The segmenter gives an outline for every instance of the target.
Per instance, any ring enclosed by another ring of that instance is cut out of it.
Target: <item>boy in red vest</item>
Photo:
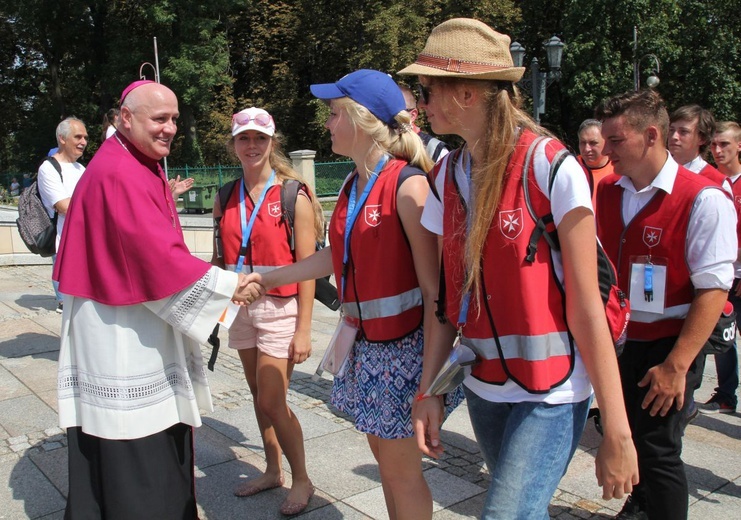
[[[680,107],[671,113],[667,142],[667,146],[675,161],[694,173],[702,175],[722,185],[730,192],[730,187],[725,181],[724,176],[704,159],[710,145],[710,141],[715,132],[715,120],[711,112],[698,105],[694,104]]]
[[[710,149],[719,171],[726,176],[732,185],[734,204],[738,215],[741,211],[741,177],[741,128],[737,122],[721,122],[716,125],[716,132],[711,141]],[[718,384],[711,399],[704,404],[699,405],[700,411],[705,414],[722,413],[735,413],[737,406],[737,401],[736,391],[739,385],[738,360],[737,350],[733,348],[723,354],[715,355]],[[737,325],[741,315],[741,262],[737,261],[734,265],[735,269],[734,285],[729,294],[729,299],[737,313]],[[741,231],[737,225],[737,234]]]
[[[737,255],[735,211],[727,195],[717,184],[680,166],[665,148],[669,119],[663,100],[654,90],[625,93],[605,101],[597,108],[596,115],[603,123],[604,150],[620,178],[605,179],[597,188],[597,234],[617,269],[621,289],[630,295],[631,311],[627,342],[619,363],[626,408],[638,456],[640,482],[617,518],[639,518],[683,520],[687,518],[688,500],[687,481],[681,456],[683,405],[703,375],[704,357],[700,352],[720,316],[733,280],[733,263]]]

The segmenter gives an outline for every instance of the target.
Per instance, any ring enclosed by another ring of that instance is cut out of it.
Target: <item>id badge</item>
[[[319,378],[325,370],[335,377],[343,377],[346,368],[350,352],[356,340],[359,329],[357,322],[352,318],[342,315],[340,319],[333,335],[326,349],[323,357],[316,371],[314,378]]]
[[[629,296],[631,311],[637,311],[658,314],[664,314],[665,306],[667,272],[667,259],[651,256],[635,256],[630,258],[630,289]]]

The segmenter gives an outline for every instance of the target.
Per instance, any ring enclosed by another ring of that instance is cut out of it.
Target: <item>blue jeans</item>
[[[59,303],[63,302],[63,297],[62,293],[59,292],[59,282],[52,280],[52,284],[54,289],[56,300]],[[57,255],[56,254],[52,256],[52,270],[55,264]]]
[[[492,480],[481,516],[481,520],[547,520],[549,503],[576,449],[585,426],[591,398],[578,403],[555,405],[528,402],[516,403],[497,403],[484,400],[464,386],[471,421],[478,444],[491,475]]]
[[[722,354],[715,354],[716,371],[718,382],[718,386],[715,390],[718,399],[736,408],[738,403],[736,392],[739,385],[739,369],[737,347],[735,347]],[[739,279],[735,279],[728,298],[737,314],[736,325],[741,327],[741,298],[735,295],[736,288],[739,283]]]

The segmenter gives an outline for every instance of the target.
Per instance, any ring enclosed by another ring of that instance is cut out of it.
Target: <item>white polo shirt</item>
[[[51,218],[55,211],[54,206],[57,202],[71,197],[77,184],[85,170],[85,167],[77,162],[71,163],[59,162],[62,169],[62,180],[59,173],[49,161],[44,161],[39,168],[37,180],[40,195],[45,208]],[[57,248],[60,241],[65,219],[65,215],[59,214],[57,222]]]

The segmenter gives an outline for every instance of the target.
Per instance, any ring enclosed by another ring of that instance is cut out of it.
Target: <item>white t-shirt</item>
[[[111,138],[109,137],[113,136],[116,131],[116,127],[112,125],[110,125],[106,130],[106,139]]]
[[[57,202],[71,197],[75,189],[77,184],[85,170],[84,166],[78,163],[69,163],[61,162],[63,183],[59,173],[49,161],[44,161],[39,168],[37,182],[40,195],[46,210],[51,218],[54,214],[54,206]],[[59,214],[57,222],[57,248],[60,241],[65,219],[65,215]]]
[[[541,190],[551,200],[551,209],[556,227],[560,225],[563,218],[569,211],[581,207],[586,207],[593,211],[589,185],[584,171],[573,156],[567,157],[560,166],[549,196],[548,181],[550,162],[546,156],[544,149],[546,142],[538,146],[533,156],[533,163],[536,181]],[[554,404],[580,402],[588,398],[592,393],[592,388],[577,346],[575,350],[574,370],[567,381],[547,394],[531,394],[511,380],[506,381],[504,385],[494,385],[485,383],[469,375],[464,381],[465,385],[480,397],[492,402],[543,402]],[[444,204],[431,193],[427,197],[421,220],[422,225],[432,232],[442,236]],[[462,155],[455,168],[456,180],[464,200],[469,201],[469,188],[463,164],[471,158],[466,152]],[[440,173],[435,180],[437,191],[443,199],[446,169],[451,154],[441,159]],[[558,279],[563,283],[563,271],[560,252],[551,252]]]

